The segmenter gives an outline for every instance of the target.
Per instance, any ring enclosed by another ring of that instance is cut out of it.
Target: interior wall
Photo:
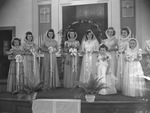
[[[150,40],[150,0],[136,0],[136,36],[140,43],[140,47],[144,49],[145,43],[146,40]]]
[[[23,40],[25,36],[25,32],[28,31],[32,31],[32,0],[5,0],[5,1],[2,6],[1,4],[0,11],[0,27],[15,26],[16,26],[16,37],[21,38]]]

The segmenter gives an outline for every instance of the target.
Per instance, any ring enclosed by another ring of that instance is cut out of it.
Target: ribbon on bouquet
[[[19,75],[20,69],[19,71],[20,63],[23,62],[23,57],[20,55],[16,55],[15,57],[17,65],[16,72],[17,72],[16,75],[16,81],[17,85],[16,86],[18,90],[19,88]]]
[[[36,72],[36,53],[35,48],[34,48],[30,49],[30,50],[33,56],[33,73],[35,76]]]
[[[69,52],[72,57],[71,56],[72,62],[72,72],[77,72],[77,53],[78,55],[77,50],[76,48],[71,48],[70,47]]]
[[[49,47],[48,49],[50,54],[50,74],[51,78],[53,75],[53,71],[52,64],[53,66],[52,61],[52,53],[54,50],[54,48],[53,47]]]
[[[86,73],[84,74],[88,74],[90,77],[91,72],[92,68],[91,70],[92,66],[91,68],[92,62],[92,52],[88,51],[86,51],[86,65],[85,63],[86,67]]]

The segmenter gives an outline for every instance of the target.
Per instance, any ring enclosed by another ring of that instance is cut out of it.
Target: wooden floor
[[[100,95],[96,95],[96,99],[95,102],[91,103],[86,102],[84,96],[81,96],[81,113],[135,113],[136,110],[150,110],[150,102],[146,99],[148,99],[148,97],[138,98],[125,96],[121,94],[121,92],[116,93],[118,94],[110,95],[106,95],[104,96]],[[5,92],[1,92],[0,95],[0,113],[32,113],[32,103],[33,102],[22,99],[23,100],[18,100],[16,95],[12,95],[11,93]],[[74,89],[57,88],[59,89],[54,89],[47,92],[38,92],[37,97],[37,99],[75,99],[77,89],[72,90]],[[145,113],[147,112],[142,112]]]

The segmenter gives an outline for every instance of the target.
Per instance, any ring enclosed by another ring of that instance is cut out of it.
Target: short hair
[[[90,32],[92,35],[92,40],[94,36],[93,37],[93,32],[91,30],[87,30],[86,35],[86,40],[88,40],[87,36]]]
[[[107,30],[109,31],[110,29],[113,30],[113,37],[116,33],[116,32],[113,27],[109,27]]]
[[[47,37],[49,38],[48,34],[50,33],[48,32],[52,32],[53,34],[52,40],[53,39],[55,38],[55,34],[53,29],[49,29],[47,33]]]
[[[101,48],[105,48],[106,50],[107,51],[108,51],[108,47],[104,44],[102,44],[101,46],[100,44],[99,51]]]
[[[129,28],[125,27],[121,29],[121,33],[123,30],[127,31],[127,32],[129,36],[129,31],[130,33]]]
[[[16,37],[12,40],[11,45],[15,46],[14,45],[14,40],[18,40],[19,42],[19,47],[21,44],[21,39],[20,39]]]
[[[27,36],[28,38],[28,35],[32,35],[32,42],[33,40],[33,36],[32,32],[29,31],[24,34],[26,34],[25,39],[28,40]]]

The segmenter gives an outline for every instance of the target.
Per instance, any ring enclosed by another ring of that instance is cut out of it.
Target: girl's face
[[[54,32],[48,32],[48,35],[50,39],[52,39],[54,34],[52,33]]]
[[[114,33],[113,29],[109,29],[107,33],[108,33],[108,36],[111,36],[109,37],[113,36],[113,31]]]
[[[126,30],[122,30],[121,33],[122,37],[125,38],[128,36],[128,32]]]
[[[133,49],[137,46],[137,42],[134,40],[130,40],[129,45],[130,48]]]
[[[100,48],[100,52],[101,54],[105,54],[106,53],[106,49],[104,48]]]
[[[70,32],[70,39],[74,39],[75,35],[75,33],[74,32]]]
[[[30,35],[27,35],[27,40],[31,42],[32,42],[33,38],[32,35],[28,34]]]
[[[90,40],[92,39],[92,33],[88,33],[87,35],[87,39]]]
[[[14,40],[14,45],[15,47],[19,47],[20,45],[19,40]]]

